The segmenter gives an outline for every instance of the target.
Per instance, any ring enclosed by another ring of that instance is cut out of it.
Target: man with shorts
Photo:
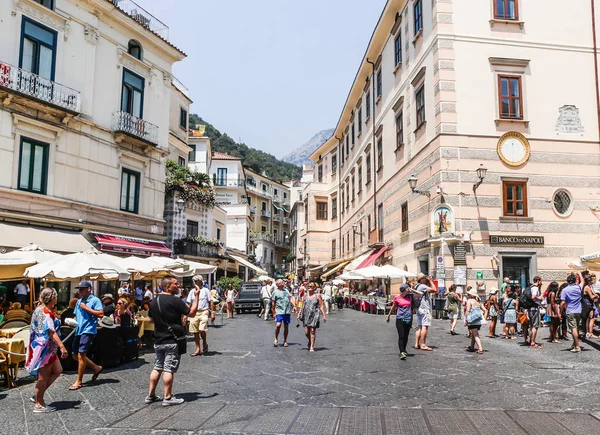
[[[576,276],[573,274],[569,274],[567,278],[567,286],[560,292],[561,304],[561,309],[566,313],[567,327],[572,331],[573,343],[570,351],[574,353],[580,353],[581,349],[579,341],[579,329],[582,323],[581,315],[582,311],[582,290],[580,285],[576,284]]]
[[[197,310],[195,316],[190,319],[189,331],[193,334],[196,347],[195,352],[191,354],[192,357],[201,355],[208,351],[207,337],[206,332],[208,328],[209,315],[213,322],[215,318],[214,309],[214,303],[209,289],[203,286],[203,278],[199,275],[193,276],[193,282],[196,290],[199,290],[199,300],[197,304]],[[188,308],[192,306],[195,299],[196,299],[195,292],[191,291],[188,296],[187,301]],[[200,337],[202,340],[203,346],[201,351],[200,344]]]
[[[534,305],[528,309],[530,347],[534,349],[540,349],[544,346],[536,342],[537,334],[541,322],[540,313],[540,302],[544,299],[541,292],[542,284],[542,280],[540,276],[535,276],[533,280],[533,284],[531,288],[531,295]]]
[[[78,363],[78,370],[76,382],[70,386],[69,390],[73,391],[82,388],[83,376],[88,365],[93,371],[92,382],[97,379],[103,368],[92,362],[87,356],[90,347],[97,333],[97,325],[98,319],[104,316],[103,306],[99,298],[91,294],[92,285],[90,281],[82,281],[76,288],[79,292],[80,298],[77,302],[74,310],[77,322],[77,326],[74,339],[72,345],[72,356]]]
[[[422,273],[417,274],[417,285],[414,291],[420,298],[420,303],[417,310],[417,320],[418,328],[416,334],[415,348],[431,352],[432,348],[428,347],[426,343],[428,329],[431,325],[432,317],[432,306],[430,294],[438,292],[437,291],[431,277],[428,277]]]
[[[196,287],[193,292],[195,297],[190,308],[179,296],[180,286],[176,278],[168,276],[162,279],[162,292],[151,301],[149,311],[149,317],[153,319],[155,327],[154,332],[154,337],[155,360],[154,367],[150,375],[149,393],[145,400],[146,405],[161,400],[155,393],[157,385],[162,375],[164,387],[164,397],[161,402],[163,406],[181,405],[185,399],[177,398],[172,394],[173,379],[179,365],[180,359],[176,337],[185,337],[185,332],[182,322],[182,316],[194,317],[198,307],[200,288]]]
[[[284,288],[284,284],[282,280],[278,279],[275,284],[277,288],[272,294],[273,311],[276,313],[276,321],[274,345],[276,348],[278,345],[278,337],[282,322],[284,325],[284,347],[288,347],[287,339],[291,315],[292,307],[294,304],[293,298],[287,289]]]

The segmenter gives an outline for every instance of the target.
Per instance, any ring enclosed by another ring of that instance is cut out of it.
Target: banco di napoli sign
[[[509,235],[505,236],[499,235],[490,235],[490,245],[538,245],[544,245],[544,236],[517,236]]]

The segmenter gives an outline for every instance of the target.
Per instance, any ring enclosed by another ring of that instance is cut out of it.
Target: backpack
[[[531,286],[529,286],[524,289],[519,297],[519,308],[526,309],[527,309],[531,308],[535,306],[535,304],[532,298],[532,295]]]

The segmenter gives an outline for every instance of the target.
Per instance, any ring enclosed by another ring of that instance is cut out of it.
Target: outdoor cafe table
[[[18,328],[6,328],[0,329],[0,338],[11,338],[16,334],[23,328],[20,327]]]
[[[0,349],[3,350],[14,353],[22,354],[26,353],[25,343],[23,339],[4,338],[0,338]],[[10,366],[14,367],[14,377],[17,377],[18,367],[18,363],[25,361],[25,356],[7,355],[8,362]]]
[[[150,318],[148,317],[142,317],[138,318],[135,319],[138,323],[139,327],[138,334],[138,338],[142,338],[144,334],[145,331],[154,331],[154,324]]]

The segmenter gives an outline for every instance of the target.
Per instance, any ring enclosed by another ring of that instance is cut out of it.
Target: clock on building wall
[[[526,137],[518,132],[507,132],[498,140],[497,151],[500,158],[507,165],[515,167],[520,166],[528,160],[530,155],[530,145]]]

